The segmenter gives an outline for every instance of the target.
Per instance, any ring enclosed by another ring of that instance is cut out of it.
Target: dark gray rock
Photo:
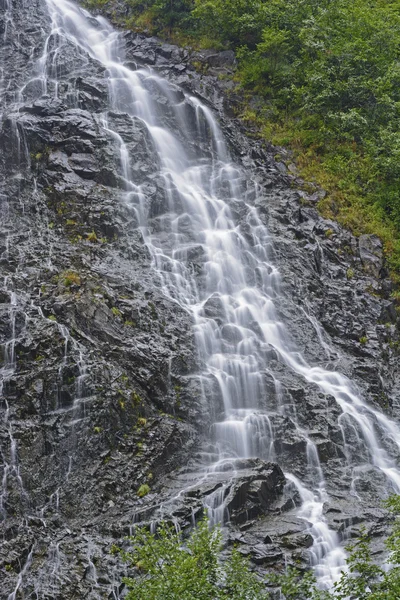
[[[362,264],[366,272],[377,278],[381,277],[382,271],[384,265],[383,248],[382,243],[378,236],[374,235],[361,235],[359,239],[359,251]]]
[[[197,375],[201,369],[194,345],[191,316],[163,294],[151,270],[150,257],[131,209],[120,201],[126,184],[121,176],[118,142],[101,125],[109,100],[101,66],[67,48],[57,63],[60,82],[57,99],[53,82],[44,98],[41,83],[30,79],[50,24],[44,0],[13,0],[13,23],[7,36],[4,10],[0,10],[0,63],[6,66],[7,85],[1,86],[0,157],[0,360],[3,364],[14,334],[17,368],[2,389],[0,438],[2,474],[12,457],[12,439],[16,442],[18,461],[7,480],[3,505],[0,558],[6,596],[13,593],[21,571],[28,565],[20,591],[27,596],[40,584],[43,599],[108,597],[125,570],[109,552],[112,543],[121,543],[136,520],[146,521],[171,515],[186,526],[204,513],[204,499],[224,489],[224,502],[231,519],[230,534],[257,565],[279,567],[298,558],[305,563],[311,541],[307,523],[295,516],[300,494],[284,481],[283,470],[292,472],[312,486],[316,475],[306,464],[307,444],[294,423],[311,433],[332,500],[325,508],[327,522],[342,536],[356,535],[362,522],[379,540],[387,524],[385,513],[377,509],[386,482],[375,468],[353,475],[362,454],[353,431],[346,432],[354,446],[353,465],[345,462],[342,430],[337,423],[340,412],[335,401],[291,371],[273,348],[265,346],[265,407],[270,413],[279,465],[244,461],[234,478],[231,471],[199,488],[198,481],[202,454],[216,452],[207,443],[210,425],[222,408],[212,378],[203,383],[216,401],[205,408]],[[387,277],[380,242],[376,236],[363,236],[358,240],[335,223],[322,218],[314,207],[325,192],[297,193],[294,169],[274,161],[275,149],[256,139],[233,117],[239,96],[217,75],[234,67],[233,53],[193,53],[157,39],[126,32],[126,66],[150,65],[171,82],[170,94],[185,106],[184,91],[199,97],[220,116],[221,126],[234,159],[260,184],[257,194],[238,181],[244,199],[256,206],[274,241],[265,248],[282,273],[278,317],[291,322],[290,336],[310,364],[340,370],[357,383],[369,404],[376,404],[398,419],[400,389],[398,316]],[[142,122],[121,111],[106,116],[126,142],[136,182],[147,192],[153,235],[164,234],[166,203],[157,154]],[[203,314],[221,323],[223,307],[217,294],[204,304]],[[170,128],[181,133],[157,86],[151,91]],[[201,274],[204,250],[188,243],[187,257],[191,267]],[[243,235],[249,235],[246,210],[240,205],[231,207]],[[226,326],[222,332],[225,343],[237,341],[238,332]],[[152,489],[141,499],[136,491],[145,483]],[[192,66],[198,60],[207,67],[204,75]],[[274,375],[281,381],[281,390],[276,390]],[[195,119],[193,107],[183,107]],[[182,220],[181,234],[189,235]]]

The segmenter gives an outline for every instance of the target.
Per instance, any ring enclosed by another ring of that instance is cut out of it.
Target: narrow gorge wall
[[[92,17],[67,0],[0,0],[0,429],[2,484],[0,503],[2,597],[10,599],[123,598],[120,579],[125,569],[110,553],[112,543],[121,544],[135,522],[168,516],[184,527],[208,508],[213,519],[231,519],[229,534],[261,570],[291,562],[315,566],[322,585],[329,583],[344,561],[343,543],[364,522],[376,538],[377,551],[386,521],[380,498],[400,489],[398,409],[399,390],[397,313],[379,242],[373,235],[357,239],[319,216],[314,206],[319,196],[296,191],[296,181],[274,157],[275,151],[250,138],[232,115],[223,77],[232,57],[210,53],[196,55],[153,38],[115,31],[102,17]],[[200,75],[192,66],[193,60],[209,65],[208,75]],[[142,498],[136,492],[145,484],[151,491]]]

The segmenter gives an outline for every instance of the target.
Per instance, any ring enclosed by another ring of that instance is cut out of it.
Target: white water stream
[[[232,159],[217,121],[212,112],[196,98],[185,96],[166,81],[148,70],[132,70],[123,65],[124,53],[121,37],[104,18],[92,16],[68,0],[46,0],[52,22],[51,31],[33,77],[27,86],[39,82],[43,93],[58,95],[57,57],[72,44],[83,59],[89,57],[103,65],[109,90],[110,110],[125,114],[144,123],[157,157],[160,175],[164,181],[166,205],[157,229],[149,224],[149,200],[144,189],[135,181],[133,166],[127,143],[113,127],[107,114],[102,115],[100,122],[119,150],[121,171],[125,186],[122,199],[133,212],[151,256],[154,270],[166,295],[192,313],[200,362],[205,366],[201,375],[204,389],[209,389],[216,381],[225,412],[212,427],[212,435],[217,447],[211,466],[205,467],[199,478],[218,478],[219,470],[226,472],[226,462],[236,458],[258,457],[279,462],[274,443],[274,434],[271,418],[277,406],[269,406],[263,373],[268,372],[268,356],[272,347],[283,363],[306,382],[317,384],[323,393],[334,397],[341,410],[339,419],[348,461],[359,453],[384,474],[393,490],[400,491],[400,467],[380,440],[385,437],[396,450],[400,450],[400,428],[384,415],[366,404],[354,384],[341,374],[310,365],[295,347],[288,332],[290,325],[279,321],[274,304],[279,301],[279,273],[269,259],[268,249],[273,241],[250,201],[263,193]],[[313,472],[311,484],[290,473],[285,476],[297,488],[303,502],[297,514],[307,522],[314,539],[311,556],[321,586],[329,588],[344,565],[345,555],[336,533],[329,529],[323,514],[323,506],[328,497],[316,446],[291,415],[299,436],[307,444],[307,460],[303,470]],[[171,129],[152,93],[154,89],[162,95],[180,128],[179,133]],[[213,498],[214,519],[225,515],[222,493]],[[201,275],[195,272],[191,258],[199,255],[203,268]],[[329,348],[317,323],[312,320],[323,342],[324,349],[329,356]],[[236,211],[243,215],[246,230],[234,220]],[[204,150],[194,157],[192,141]],[[24,87],[20,92],[20,102],[24,97]],[[276,379],[277,393],[282,384]],[[12,362],[8,350],[6,360]],[[354,432],[358,442],[354,447]]]

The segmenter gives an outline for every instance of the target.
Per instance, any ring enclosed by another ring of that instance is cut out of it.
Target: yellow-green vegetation
[[[81,3],[83,4],[88,8],[100,8],[105,6],[109,3],[108,0],[83,0],[85,1]]]
[[[125,320],[124,323],[125,326],[130,327],[135,327],[136,325],[136,323],[134,321],[130,320]]]
[[[138,393],[136,391],[132,391],[131,394],[131,400],[134,406],[138,406],[142,405],[142,400]]]
[[[61,274],[61,279],[65,286],[68,287],[76,286],[79,287],[81,286],[81,279],[78,273],[77,273],[73,271],[65,271],[65,272]]]
[[[115,317],[120,318],[121,318],[122,314],[120,310],[116,307],[112,307],[111,310],[112,313]]]
[[[147,495],[151,490],[148,484],[142,484],[139,488],[137,492],[137,495],[141,498]]]
[[[92,243],[96,243],[98,242],[98,238],[96,233],[93,231],[89,233],[88,232],[86,240]]]
[[[383,240],[385,252],[394,277],[400,279],[400,0],[391,0],[238,0],[126,0],[125,24],[135,29],[143,29],[203,48],[234,49],[239,62],[235,77],[244,94],[243,118],[256,125],[259,134],[276,145],[292,148],[300,177],[324,188],[328,194],[318,205],[323,215],[337,220],[355,233],[375,233]],[[114,7],[114,0],[88,0],[87,5]]]

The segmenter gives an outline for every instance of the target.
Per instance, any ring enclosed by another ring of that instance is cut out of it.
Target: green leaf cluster
[[[155,534],[143,528],[137,528],[134,536],[129,537],[131,548],[128,552],[120,550],[123,559],[135,569],[135,576],[123,579],[129,591],[126,600],[218,600],[271,600],[276,597],[273,590],[279,588],[281,598],[288,600],[399,600],[400,590],[400,496],[394,496],[385,503],[395,517],[391,533],[386,541],[389,558],[387,566],[380,566],[373,561],[370,541],[364,530],[356,543],[348,548],[347,568],[330,592],[317,589],[315,578],[311,572],[303,573],[289,566],[284,574],[272,573],[266,581],[262,581],[250,568],[248,561],[236,548],[222,560],[222,536],[219,527],[209,528],[207,519],[203,519],[186,539],[172,527],[163,522]]]
[[[275,144],[289,146],[294,150],[302,177],[323,186],[329,194],[320,207],[324,215],[338,220],[357,233],[376,233],[382,238],[392,269],[400,273],[400,0],[126,0],[126,23],[130,27],[172,36],[174,40],[189,41],[198,46],[234,49],[238,58],[237,79],[250,102],[256,96],[258,105],[253,118],[266,137]],[[117,0],[85,0],[90,6],[114,6]]]
[[[225,562],[220,562],[220,554],[222,547],[221,531],[217,528],[209,529],[207,520],[202,520],[193,531],[190,537],[186,540],[171,527],[164,523],[160,525],[156,535],[139,527],[130,539],[132,547],[129,552],[121,552],[123,558],[135,568],[137,577],[123,579],[129,590],[126,600],[259,600],[266,598],[265,587],[255,574],[250,571],[247,560],[235,549]]]

